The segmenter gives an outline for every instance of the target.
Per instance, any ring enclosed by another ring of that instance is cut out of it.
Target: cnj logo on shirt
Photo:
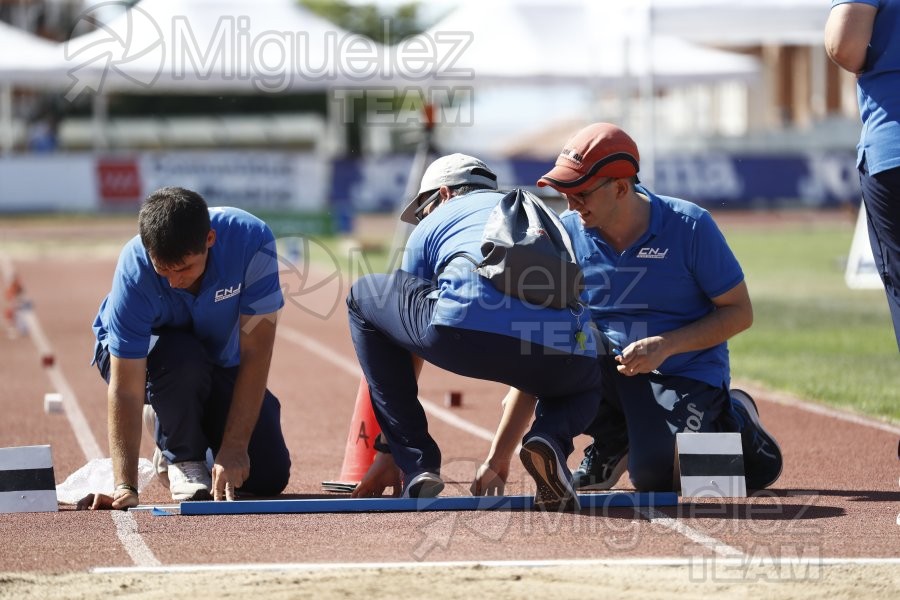
[[[236,296],[240,294],[242,284],[239,283],[236,287],[232,286],[232,287],[225,288],[215,291],[215,297],[214,302],[218,302],[223,301]]]
[[[667,248],[663,249],[655,248],[645,247],[641,248],[637,254],[637,258],[656,259],[665,259],[669,249]]]

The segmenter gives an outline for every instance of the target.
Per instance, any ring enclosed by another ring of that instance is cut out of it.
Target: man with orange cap
[[[675,198],[657,195],[638,184],[639,152],[633,138],[615,125],[597,122],[582,129],[567,142],[553,167],[537,184],[554,188],[566,198],[570,210],[561,216],[585,276],[585,300],[606,348],[601,354],[603,399],[599,413],[584,431],[594,438],[579,469],[573,473],[573,486],[584,489],[609,489],[627,467],[633,484],[639,490],[670,490],[676,486],[673,477],[676,432],[741,431],[748,487],[758,489],[772,484],[780,475],[783,460],[776,440],[762,427],[754,401],[744,391],[731,390],[727,340],[752,325],[752,307],[741,267],[709,213],[695,204]],[[500,490],[506,478],[491,475],[504,472],[514,437],[499,429],[492,452],[473,482],[472,493],[490,493]],[[521,393],[506,409],[528,411],[532,400]]]

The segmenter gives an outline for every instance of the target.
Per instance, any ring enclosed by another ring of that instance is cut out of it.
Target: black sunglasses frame
[[[419,203],[414,213],[414,217],[416,218],[417,222],[421,222],[425,216],[424,213],[429,207],[440,200],[440,190],[438,189],[425,200]]]

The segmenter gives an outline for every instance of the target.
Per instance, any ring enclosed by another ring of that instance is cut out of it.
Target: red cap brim
[[[594,178],[584,179],[580,172],[565,166],[557,165],[537,181],[537,186],[542,187],[549,186],[561,193],[566,193],[575,194],[589,189],[596,180],[605,177],[600,175]]]

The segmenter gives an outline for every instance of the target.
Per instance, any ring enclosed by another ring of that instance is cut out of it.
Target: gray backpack
[[[484,229],[481,250],[484,257],[474,270],[489,280],[501,292],[539,306],[578,309],[579,297],[583,289],[583,274],[575,259],[570,238],[558,216],[533,194],[525,190],[515,189],[505,195],[491,213]]]

